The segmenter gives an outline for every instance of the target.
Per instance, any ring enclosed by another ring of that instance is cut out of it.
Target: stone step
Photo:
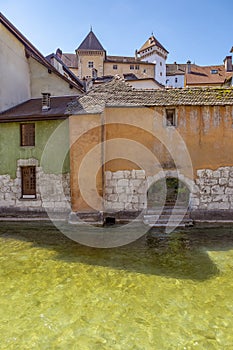
[[[184,223],[179,223],[178,225],[175,223],[155,223],[153,224],[146,224],[150,227],[154,227],[152,228],[156,227],[160,228],[161,227],[176,227],[174,228],[179,227],[186,227],[188,226]],[[190,226],[192,225],[187,225]]]
[[[179,227],[192,226],[194,222],[190,218],[190,214],[185,207],[176,207],[176,208],[165,206],[166,207],[155,209],[148,209],[146,213],[143,218],[143,223],[151,227]]]
[[[177,219],[175,218],[179,219],[182,218],[186,219],[187,218],[189,219],[190,217],[188,213],[184,213],[180,214],[182,213],[177,214],[179,213],[171,214],[171,215],[168,213],[164,214],[162,213],[160,214],[146,214],[145,213],[144,218],[150,219],[151,218],[162,218],[167,219],[172,218]]]

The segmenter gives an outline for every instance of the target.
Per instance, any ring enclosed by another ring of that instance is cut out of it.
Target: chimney
[[[190,74],[191,72],[191,62],[189,59],[187,62],[187,66],[186,73]]]
[[[50,108],[50,98],[51,94],[49,93],[42,93],[42,111],[48,111]]]
[[[58,56],[61,60],[62,56],[62,51],[59,47],[56,51],[56,56]]]
[[[135,53],[135,60],[139,59],[138,58],[138,52],[136,48]]]
[[[228,72],[230,71],[231,73],[232,69],[232,56],[226,56],[226,57],[223,62],[224,62],[225,67],[225,71]]]

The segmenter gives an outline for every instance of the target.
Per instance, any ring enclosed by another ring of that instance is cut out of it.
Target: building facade
[[[138,52],[136,51],[134,56],[130,57],[118,56],[108,56],[106,51],[95,35],[93,31],[91,30],[83,41],[75,51],[75,54],[69,53],[62,53],[61,58],[65,65],[80,79],[85,79],[86,80],[104,77],[119,75],[122,77],[126,74],[134,74],[137,79],[153,79],[160,84],[165,85],[166,75],[166,61],[168,52],[158,41],[153,35],[147,40]]]

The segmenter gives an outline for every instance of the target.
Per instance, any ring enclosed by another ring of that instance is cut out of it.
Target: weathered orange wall
[[[89,168],[84,174],[80,171],[82,163],[89,151],[93,149],[95,146],[100,145],[102,136],[101,129],[100,115],[86,115],[84,116],[72,116],[69,118],[70,140],[70,172],[71,176],[70,180],[71,192],[71,203],[73,211],[87,210],[91,209],[89,203],[85,200],[81,194],[81,188],[83,187],[80,183],[80,181],[85,184],[90,182],[96,169],[101,169],[102,163],[102,155],[96,152],[94,159]],[[98,171],[95,180],[95,186],[99,194],[102,195],[102,171]],[[88,186],[87,198],[94,198],[95,195],[93,187]],[[97,201],[95,204],[96,210],[101,210],[102,201]]]
[[[154,175],[159,171],[161,166],[165,169],[177,169],[186,176],[190,178],[196,178],[196,170],[208,168],[214,170],[222,166],[233,166],[233,106],[179,106],[177,110],[177,127],[166,127],[165,122],[165,107],[141,108],[106,108],[102,115],[79,115],[70,117],[70,128],[71,142],[76,141],[71,148],[71,183],[72,205],[74,211],[83,210],[89,208],[80,195],[78,177],[80,163],[87,152],[103,140],[107,142],[101,146],[101,156],[97,154],[96,162],[98,163],[99,169],[96,181],[98,192],[102,194],[102,163],[105,163],[103,171],[108,170],[112,171],[144,168],[147,175]],[[91,167],[86,175],[87,177],[94,175]],[[157,161],[152,160],[154,156]],[[190,163],[188,160],[190,155]]]

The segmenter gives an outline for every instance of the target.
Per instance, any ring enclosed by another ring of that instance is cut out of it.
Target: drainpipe
[[[105,133],[105,109],[101,114],[101,158],[102,168],[101,166],[102,172],[102,209],[102,216],[103,214],[105,209],[104,205],[105,191],[105,138],[106,140]],[[102,219],[103,221],[103,218]]]

